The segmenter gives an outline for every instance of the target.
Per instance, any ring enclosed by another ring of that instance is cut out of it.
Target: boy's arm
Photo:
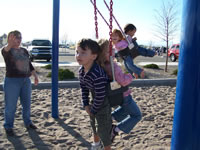
[[[106,94],[106,86],[108,83],[107,79],[104,77],[97,77],[99,78],[95,79],[94,85],[95,89],[94,88],[95,96],[93,100],[93,105],[91,106],[91,110],[89,111],[93,114],[96,114],[99,110],[104,102]]]
[[[131,43],[132,43],[132,39],[133,40],[131,36],[129,35],[128,34],[126,39]]]
[[[80,83],[81,91],[82,95],[82,99],[83,107],[86,108],[84,107],[89,106],[89,89],[87,88],[86,87],[84,84]]]

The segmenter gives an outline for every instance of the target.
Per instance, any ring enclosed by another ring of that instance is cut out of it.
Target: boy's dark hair
[[[87,48],[91,50],[92,54],[97,54],[98,55],[101,51],[101,49],[99,45],[96,41],[89,39],[81,39],[77,44],[77,46],[82,48],[84,50],[88,49]]]
[[[126,24],[124,28],[124,31],[127,35],[127,32],[134,30],[136,30],[136,27],[132,24]]]

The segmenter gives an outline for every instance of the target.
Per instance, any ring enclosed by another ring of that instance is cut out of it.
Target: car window
[[[174,45],[170,48],[172,49],[176,46]]]
[[[48,40],[33,40],[32,43],[33,46],[51,46],[51,42]]]
[[[178,44],[176,48],[179,49],[179,45]]]

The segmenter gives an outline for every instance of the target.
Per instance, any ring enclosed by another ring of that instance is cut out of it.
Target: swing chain
[[[109,28],[110,29],[109,36],[110,34],[109,44],[110,56],[112,56],[112,25],[113,11],[113,2],[114,1],[110,0],[110,20],[109,18],[110,23]]]
[[[98,26],[97,17],[97,13],[96,0],[94,0],[94,10],[95,18],[94,16],[95,22],[95,27],[96,35],[96,39],[98,39]]]

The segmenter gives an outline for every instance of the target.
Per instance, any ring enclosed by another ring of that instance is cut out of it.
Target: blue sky
[[[1,18],[0,31],[0,35],[16,29],[22,32],[23,42],[29,41],[35,38],[43,38],[52,39],[52,14],[53,0],[0,0],[0,10]],[[139,44],[144,44],[148,45],[150,43],[155,44],[153,45],[161,44],[161,41],[157,39],[153,36],[154,30],[155,29],[154,24],[156,23],[155,18],[155,9],[159,9],[162,3],[162,0],[113,0],[113,12],[121,26],[123,28],[126,23],[133,23],[137,28],[136,36]],[[89,0],[60,0],[60,30],[59,35],[60,37],[60,41],[66,39],[70,42],[76,42],[82,38],[90,38],[95,39],[94,13],[94,9],[92,5]],[[107,25],[106,25],[99,15],[98,18],[98,24],[99,34],[100,38],[108,38],[109,32]],[[97,6],[108,21],[109,18],[109,12],[104,4],[103,0],[97,0]],[[180,0],[174,0],[177,2],[178,20],[181,24],[181,13],[182,6]],[[180,28],[177,35],[172,42],[173,43],[179,42],[180,32]],[[113,23],[113,28],[118,28],[114,22]],[[109,0],[106,1],[109,3]]]

